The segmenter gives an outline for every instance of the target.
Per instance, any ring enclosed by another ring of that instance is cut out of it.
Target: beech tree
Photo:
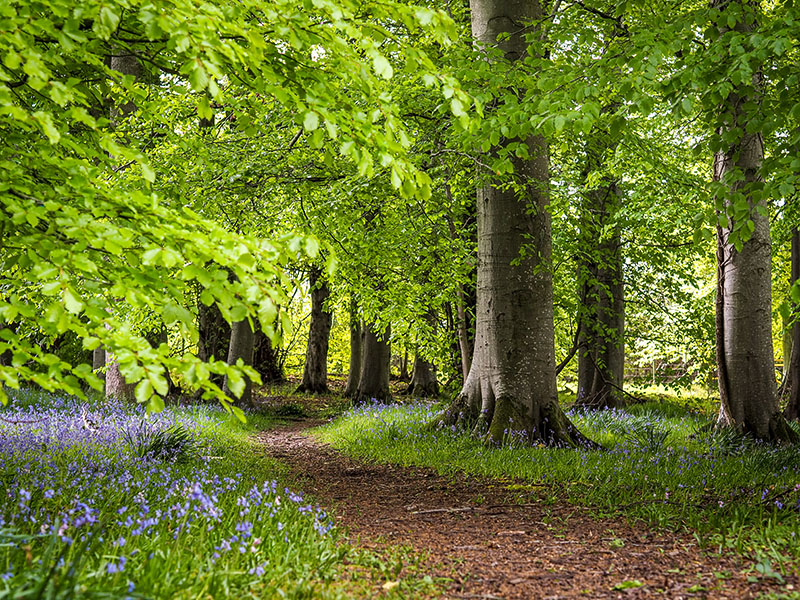
[[[329,338],[332,322],[332,314],[328,305],[330,291],[325,276],[320,268],[315,265],[310,268],[309,281],[312,303],[306,356],[301,383],[297,390],[298,392],[324,393],[328,391],[327,378],[327,363]]]
[[[548,213],[549,157],[547,139],[523,128],[521,137],[510,136],[492,152],[504,154],[514,178],[505,181],[488,178],[478,192],[478,256],[476,334],[471,368],[462,391],[443,417],[444,421],[468,424],[493,443],[502,443],[510,433],[559,445],[577,444],[583,438],[559,408],[556,386],[553,311],[550,217]],[[523,61],[529,52],[528,37],[544,34],[536,25],[546,15],[539,1],[474,0],[470,3],[472,32],[480,52],[486,52],[484,60],[492,59],[491,69],[508,78],[514,73],[515,64]],[[514,87],[506,97],[514,99]]]
[[[614,221],[621,204],[621,193],[616,182],[603,172],[605,159],[615,150],[616,144],[608,129],[596,127],[589,135],[586,147],[585,188],[581,213],[578,271],[579,297],[577,325],[579,329],[578,341],[577,404],[597,408],[623,406],[625,402],[622,392],[624,369],[624,295],[621,229]],[[597,181],[589,180],[590,175]]]
[[[391,351],[390,341],[391,335],[391,327],[387,325],[383,331],[376,331],[375,324],[364,327],[364,332],[359,380],[353,399],[355,405],[375,401],[385,403],[391,400],[392,395],[389,386]]]
[[[771,263],[770,226],[766,198],[760,191],[763,180],[764,140],[761,129],[763,82],[761,65],[754,61],[749,79],[738,78],[720,108],[719,130],[721,145],[714,158],[714,180],[718,182],[722,203],[717,231],[717,306],[716,311],[718,376],[721,402],[718,424],[731,426],[765,440],[788,440],[796,437],[781,415],[777,400],[772,336]],[[714,0],[710,15],[715,29],[712,34],[713,51],[724,66],[731,60],[732,47],[759,30],[759,10],[751,2],[719,2]]]

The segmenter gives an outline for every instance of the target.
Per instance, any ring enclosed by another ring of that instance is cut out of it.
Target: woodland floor
[[[285,464],[296,486],[333,513],[352,544],[382,553],[405,546],[420,554],[423,573],[446,581],[444,598],[505,599],[615,598],[759,598],[770,592],[799,588],[797,580],[779,587],[768,580],[748,581],[752,566],[737,556],[716,556],[702,553],[691,534],[649,530],[644,524],[631,524],[623,520],[596,518],[588,507],[557,503],[534,500],[522,505],[508,483],[463,476],[445,477],[430,470],[359,462],[310,437],[305,430],[321,422],[300,420],[258,434],[268,453]]]

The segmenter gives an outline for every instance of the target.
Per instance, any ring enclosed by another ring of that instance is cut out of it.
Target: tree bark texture
[[[517,186],[486,185],[478,191],[478,256],[476,334],[471,368],[461,393],[440,420],[445,423],[458,422],[473,426],[475,433],[496,444],[515,438],[530,442],[541,440],[554,445],[572,445],[584,440],[559,408],[556,385],[551,258],[551,221],[546,209],[549,199],[549,165],[548,144],[543,137],[530,137],[524,140],[528,147],[530,159],[512,158]],[[495,68],[508,68],[508,64],[525,56],[527,52],[526,34],[531,34],[530,24],[544,15],[541,6],[536,0],[470,0],[473,37],[481,47],[497,46],[504,52],[507,62],[496,64]],[[521,256],[523,244],[528,248]]]
[[[439,386],[436,374],[436,366],[418,355],[415,355],[414,365],[409,385],[405,393],[420,398],[434,398],[439,396]]]
[[[588,408],[610,408],[624,406],[625,398],[622,392],[624,369],[624,290],[620,231],[610,224],[620,206],[621,198],[615,182],[606,177],[600,184],[584,193],[584,205],[582,210],[578,273],[580,303],[578,309],[579,342],[578,359],[577,404]],[[587,163],[584,176],[603,168],[605,158],[616,146],[606,131],[595,130],[587,145]]]
[[[800,418],[800,321],[800,306],[794,305],[792,314],[791,339],[790,351],[784,360],[784,369],[786,370],[787,388],[789,392],[789,400],[784,412],[785,419],[794,420]],[[791,245],[791,286],[795,285],[800,278],[800,230],[796,228],[792,229]]]
[[[389,384],[391,353],[390,341],[391,331],[388,325],[380,337],[373,326],[367,326],[364,333],[363,348],[359,384],[353,398],[354,403],[358,404],[376,401],[384,403],[391,401],[391,395]]]
[[[716,344],[719,386],[721,401],[718,425],[729,426],[760,439],[774,441],[791,439],[795,437],[779,410],[774,369],[771,305],[771,253],[770,224],[765,199],[753,199],[752,186],[762,181],[761,169],[764,157],[762,133],[748,131],[748,119],[753,110],[760,112],[760,73],[753,77],[753,86],[736,85],[719,110],[725,123],[720,127],[720,134],[737,130],[739,138],[726,149],[716,154],[714,160],[714,180],[728,184],[728,192],[724,200],[727,226],[718,225],[716,327]],[[711,3],[722,11],[736,10],[733,14],[753,15],[752,7],[745,1],[715,0]],[[737,221],[749,219],[752,224],[752,234],[737,251],[734,236],[741,236],[743,230],[735,227]],[[753,19],[742,18],[734,28],[741,33],[750,34],[757,28]],[[744,193],[749,211],[743,214],[737,211],[733,200]]]
[[[135,383],[127,383],[119,368],[118,364],[115,357],[112,353],[106,352],[106,359],[105,396],[114,398],[125,401],[135,401]]]
[[[329,344],[329,339],[332,323],[332,314],[326,306],[330,295],[329,288],[320,268],[313,266],[310,273],[310,280],[312,307],[306,357],[302,381],[297,391],[319,394],[328,392],[327,377],[327,360]]]
[[[456,303],[457,313],[457,322],[458,340],[461,358],[461,368],[464,381],[467,379],[471,365],[471,360],[473,352],[473,341],[469,334],[469,325],[467,313],[467,299],[462,286],[459,286],[457,293],[457,299]]]
[[[105,381],[105,377],[104,368],[106,364],[106,353],[105,348],[101,346],[92,351],[92,369],[102,381]]]
[[[364,333],[364,329],[360,320],[356,303],[351,300],[350,313],[350,357],[348,374],[348,378],[344,395],[349,398],[353,398],[357,392],[361,371],[361,365]]]
[[[285,381],[283,356],[279,350],[275,348],[270,339],[258,327],[254,334],[253,366],[260,375],[263,382],[280,382]]]
[[[228,365],[235,365],[240,358],[245,365],[253,366],[254,347],[255,335],[249,321],[246,319],[232,324],[228,355],[227,361]],[[241,398],[237,399],[231,391],[229,385],[228,378],[226,375],[223,385],[223,392],[227,396],[234,402],[246,405],[252,405],[252,383],[248,377],[245,377],[245,388]]]

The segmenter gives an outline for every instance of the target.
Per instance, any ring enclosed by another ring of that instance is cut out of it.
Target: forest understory
[[[605,514],[596,507],[572,504],[569,498],[548,487],[512,477],[495,478],[459,473],[443,475],[435,470],[355,458],[320,440],[316,428],[325,422],[312,415],[332,400],[273,396],[268,400],[271,411],[295,416],[280,426],[257,434],[268,455],[288,466],[290,479],[334,514],[337,525],[345,529],[348,542],[378,553],[396,564],[396,580],[374,582],[376,595],[392,590],[400,581],[433,578],[435,585],[423,593],[419,591],[407,597],[510,599],[613,598],[795,598],[798,576],[796,564],[784,575],[760,572],[751,559],[734,551],[699,546],[698,538],[686,527],[664,528],[625,515],[625,506],[636,498],[615,497],[620,514]]]

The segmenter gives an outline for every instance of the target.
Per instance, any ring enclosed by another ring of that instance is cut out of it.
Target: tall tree
[[[297,390],[299,392],[324,393],[328,391],[327,378],[327,363],[329,340],[333,315],[327,304],[330,296],[330,292],[327,281],[320,267],[313,265],[310,270],[309,281],[312,302],[308,341],[302,381]]]
[[[360,318],[355,300],[351,300],[349,313],[350,319],[349,327],[350,339],[350,354],[348,374],[344,395],[350,398],[354,397],[358,388],[361,371],[361,364],[365,331],[362,322]]]
[[[579,341],[576,404],[593,408],[616,407],[624,404],[622,389],[624,369],[624,294],[622,248],[620,230],[614,221],[621,204],[621,195],[616,181],[605,172],[604,164],[608,154],[614,151],[616,143],[607,128],[596,126],[589,135],[586,145],[585,190],[583,196],[584,204],[581,208],[581,223],[579,251],[578,282],[580,286],[578,313]]]
[[[797,303],[793,303],[794,307],[791,318],[789,353],[784,352],[784,368],[786,372],[786,386],[789,391],[788,402],[783,415],[790,420],[800,419],[800,315],[798,311],[799,307]],[[790,285],[793,289],[800,281],[800,231],[796,226],[791,233],[791,272]]]
[[[571,445],[581,440],[581,436],[559,407],[556,387],[551,256],[551,223],[547,208],[549,193],[549,157],[547,140],[538,135],[530,134],[520,138],[502,139],[494,150],[497,154],[512,144],[525,149],[506,154],[513,168],[513,181],[489,181],[478,190],[478,255],[476,337],[470,371],[462,391],[444,416],[445,421],[463,421],[474,424],[475,431],[494,443],[501,443],[509,432],[516,432],[530,440],[539,440],[558,445]],[[488,56],[496,56],[495,47],[504,55],[492,65],[495,72],[510,76],[516,63],[528,55],[528,37],[542,32],[533,26],[545,16],[539,0],[472,0],[470,4],[473,39]]]
[[[233,323],[231,329],[231,334],[227,362],[229,366],[244,365],[253,366],[254,342],[255,336],[251,323],[247,318]],[[252,392],[252,382],[249,376],[241,377],[234,371],[226,374],[223,385],[223,391],[233,402],[238,398],[241,403],[247,405],[253,405]]]
[[[391,328],[387,325],[383,332],[378,332],[375,325],[365,326],[359,382],[353,398],[354,403],[359,404],[374,401],[387,402],[392,399],[389,383],[391,352],[390,340],[391,334]]]
[[[765,440],[789,440],[795,437],[780,412],[776,392],[772,332],[770,221],[766,198],[760,191],[763,181],[764,142],[761,129],[763,121],[761,106],[763,88],[761,64],[754,70],[748,65],[746,78],[738,74],[730,92],[719,109],[719,131],[722,147],[714,156],[714,180],[720,183],[722,205],[717,230],[717,285],[716,318],[718,378],[721,404],[718,422]],[[745,0],[713,0],[711,16],[716,28],[714,49],[722,65],[736,72],[735,53],[744,38],[748,38],[758,30],[758,9],[756,4]]]

